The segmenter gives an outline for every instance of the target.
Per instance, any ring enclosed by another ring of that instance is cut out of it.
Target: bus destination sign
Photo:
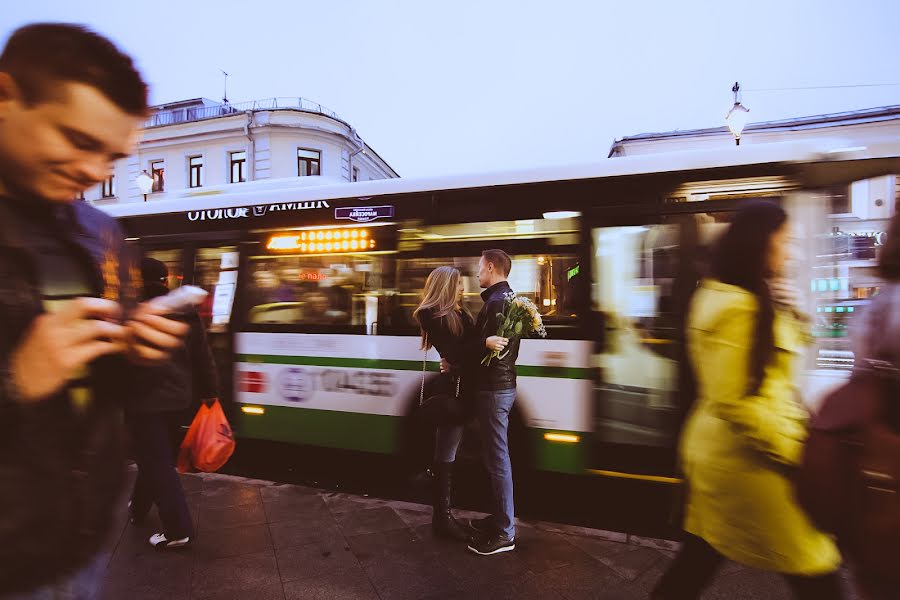
[[[390,205],[384,206],[335,208],[335,219],[340,220],[350,220],[355,222],[364,223],[372,221],[381,218],[389,218],[394,216],[394,206]]]

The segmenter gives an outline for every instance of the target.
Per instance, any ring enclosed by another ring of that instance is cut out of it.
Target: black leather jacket
[[[120,400],[128,391],[127,382],[134,379],[131,365],[123,357],[105,357],[92,363],[92,397],[88,408],[81,414],[76,413],[66,391],[39,402],[20,403],[9,373],[9,359],[34,319],[44,311],[36,260],[28,249],[28,240],[21,239],[16,228],[19,212],[14,213],[9,198],[0,198],[0,429],[0,591],[5,592],[23,591],[54,581],[83,566],[98,553],[109,534],[125,480],[122,445]],[[72,249],[90,272],[94,293],[130,305],[134,299],[124,239],[113,219],[83,202],[49,211],[46,216],[56,220],[48,235],[65,235]]]
[[[487,367],[479,362],[487,355],[488,351],[485,344],[488,337],[497,335],[498,322],[497,315],[503,313],[505,306],[505,294],[513,291],[505,280],[494,285],[482,292],[481,296],[484,302],[483,306],[477,317],[473,336],[471,342],[477,388],[481,391],[493,391],[511,389],[516,387],[516,362],[518,355],[520,342],[518,338],[511,338],[507,349],[508,353],[502,358],[494,358]]]

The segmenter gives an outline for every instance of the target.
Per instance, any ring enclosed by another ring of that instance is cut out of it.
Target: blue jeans
[[[437,427],[435,443],[434,461],[447,463],[454,462],[463,434],[464,427],[461,425],[444,425]]]
[[[510,389],[478,392],[476,410],[482,437],[485,465],[489,475],[493,495],[494,507],[492,514],[494,522],[498,529],[512,540],[515,536],[515,526],[512,470],[508,442],[509,415],[515,400],[516,392],[515,388]]]
[[[0,595],[0,600],[94,600],[99,597],[109,557],[105,553],[101,553],[78,571],[64,578],[53,583],[44,585],[28,592],[8,595]]]

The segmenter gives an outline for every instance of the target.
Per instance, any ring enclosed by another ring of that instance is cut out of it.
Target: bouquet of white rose
[[[539,310],[533,302],[526,297],[518,296],[513,292],[506,292],[504,296],[505,303],[503,313],[497,313],[498,325],[496,336],[508,338],[520,338],[535,335],[539,337],[546,337],[546,333]],[[494,358],[504,358],[509,351],[494,350],[488,353],[481,361],[481,365],[489,365]]]

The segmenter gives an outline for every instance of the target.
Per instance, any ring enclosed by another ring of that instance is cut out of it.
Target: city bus
[[[856,207],[870,200],[856,183],[900,172],[897,143],[860,145],[842,142],[782,143],[609,159],[590,164],[470,175],[338,183],[307,177],[192,189],[162,200],[101,207],[120,220],[131,244],[170,267],[170,285],[194,284],[211,292],[201,309],[221,372],[223,393],[235,408],[233,425],[239,437],[384,454],[406,453],[424,376],[427,390],[437,378],[439,355],[423,351],[413,314],[429,271],[444,264],[460,268],[466,284],[465,305],[474,315],[481,305],[475,267],[483,249],[501,248],[513,257],[510,286],[540,307],[548,336],[523,341],[518,361],[518,393],[511,421],[511,444],[517,468],[678,483],[675,451],[678,435],[692,402],[684,345],[685,316],[691,294],[706,269],[708,251],[737,208],[758,198],[780,203],[792,216],[794,250],[792,269],[813,334],[799,386],[812,406],[817,393],[842,380],[852,365],[846,326],[877,287],[873,266],[894,198],[882,198],[888,210],[860,220]]]

